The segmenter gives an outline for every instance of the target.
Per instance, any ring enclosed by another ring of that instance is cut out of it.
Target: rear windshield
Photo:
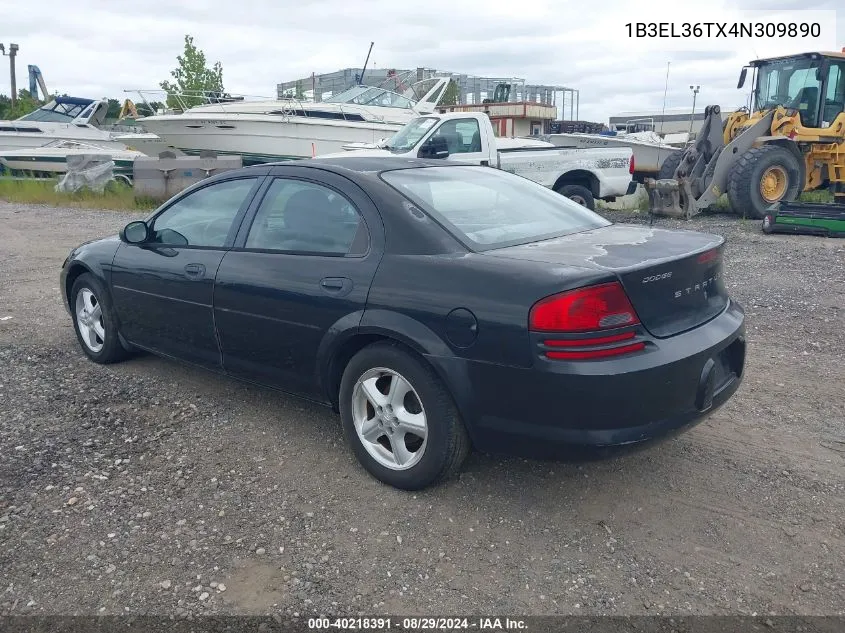
[[[471,250],[486,250],[553,238],[610,225],[604,218],[567,198],[525,178],[488,167],[460,166],[447,166],[389,171],[381,174],[382,179],[443,225]]]

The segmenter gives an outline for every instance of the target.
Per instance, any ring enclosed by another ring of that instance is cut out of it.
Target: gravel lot
[[[660,225],[708,230],[729,236],[727,274],[732,293],[747,308],[750,355],[745,384],[730,403],[693,431],[648,451],[605,462],[577,465],[472,455],[459,479],[423,493],[401,493],[371,480],[346,449],[336,416],[320,407],[146,355],[106,368],[87,361],[79,349],[57,288],[59,268],[68,251],[79,242],[115,232],[133,216],[119,213],[0,204],[0,508],[0,614],[242,613],[423,614],[845,614],[845,240],[761,234],[759,224],[724,216],[702,217],[687,223],[659,220]]]

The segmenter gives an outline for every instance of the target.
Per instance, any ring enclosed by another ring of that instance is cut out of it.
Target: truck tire
[[[684,151],[674,151],[665,158],[658,172],[658,179],[673,179],[676,170],[680,163],[683,156]]]
[[[595,210],[595,201],[592,193],[588,188],[581,185],[576,185],[570,184],[561,186],[555,191],[558,193],[591,210]]]
[[[801,191],[801,166],[798,160],[788,149],[772,144],[750,149],[741,156],[731,172],[727,190],[730,206],[735,214],[762,220],[772,205],[778,202],[796,200]]]

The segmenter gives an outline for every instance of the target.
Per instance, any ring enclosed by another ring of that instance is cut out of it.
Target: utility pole
[[[690,89],[693,93],[693,101],[691,117],[690,122],[690,128],[689,132],[690,138],[692,135],[695,109],[696,99],[698,93],[700,89],[700,85],[689,85]]]
[[[15,69],[15,57],[19,49],[18,44],[10,43],[8,55],[10,60],[10,70],[11,92],[11,106],[14,107],[17,101],[17,93]],[[5,48],[1,43],[0,45],[0,51],[4,56],[7,55]]]

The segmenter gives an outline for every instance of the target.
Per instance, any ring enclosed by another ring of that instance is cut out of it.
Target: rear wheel
[[[588,188],[581,185],[571,185],[563,185],[556,189],[557,193],[569,198],[575,202],[591,210],[595,210],[595,201],[592,193]]]
[[[730,175],[728,187],[728,197],[733,213],[762,220],[773,204],[783,201],[794,201],[801,191],[801,168],[798,160],[788,149],[775,145],[764,145],[756,148],[752,148],[742,155]]]
[[[404,490],[418,490],[436,483],[456,473],[469,452],[469,438],[450,395],[431,367],[395,343],[377,343],[363,349],[350,360],[342,377],[339,396],[341,418],[345,435],[359,461],[368,472],[384,483]]]

